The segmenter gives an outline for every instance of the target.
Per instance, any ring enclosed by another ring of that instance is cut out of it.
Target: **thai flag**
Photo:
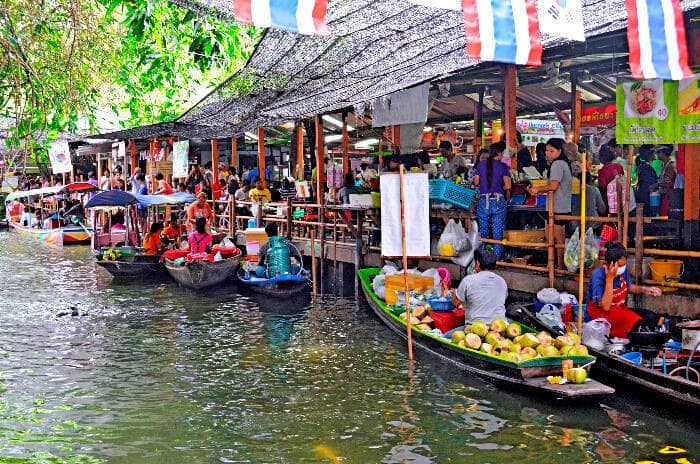
[[[236,20],[245,24],[262,27],[272,27],[308,35],[329,35],[330,31],[326,23],[327,0],[233,0],[234,14]]]
[[[626,0],[626,6],[628,17],[628,26],[627,33],[629,52],[629,64],[632,76],[637,79],[647,79],[660,78],[672,80],[679,80],[692,77],[693,74],[688,65],[688,56],[683,15],[680,5],[679,0]]]
[[[539,27],[536,0],[462,0],[462,6],[466,31],[467,57],[482,61],[493,61],[518,64],[541,65],[541,59],[543,50]]]

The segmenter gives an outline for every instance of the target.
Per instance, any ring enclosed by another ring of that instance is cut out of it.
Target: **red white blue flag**
[[[492,61],[525,65],[541,65],[541,60],[543,49],[539,27],[536,0],[462,0],[462,6],[466,32],[467,54],[469,58],[484,61]]]
[[[327,0],[233,0],[234,14],[236,20],[245,24],[262,27],[271,27],[308,35],[329,35],[330,31],[326,22]]]
[[[693,73],[688,65],[688,56],[683,15],[680,5],[679,0],[626,0],[626,6],[628,17],[628,26],[627,33],[629,52],[629,64],[632,76],[636,79],[646,79],[661,78],[669,80],[679,80],[692,77]]]

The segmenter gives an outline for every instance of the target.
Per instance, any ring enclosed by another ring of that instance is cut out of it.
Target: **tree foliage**
[[[172,119],[180,114],[200,96],[230,75],[247,59],[260,35],[259,30],[202,17],[163,0],[4,0],[0,13],[0,126],[9,125],[10,131],[5,138],[9,147],[31,150],[39,139],[55,138],[61,131],[75,131],[80,120],[84,117],[92,129],[96,123],[95,110],[110,107],[123,126],[132,126]]]

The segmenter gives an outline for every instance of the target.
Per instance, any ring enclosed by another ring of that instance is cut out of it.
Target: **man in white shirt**
[[[474,251],[476,273],[465,277],[457,289],[453,291],[452,303],[456,306],[463,303],[465,311],[465,321],[467,325],[476,321],[481,321],[490,324],[494,319],[505,319],[505,303],[508,291],[507,284],[503,278],[491,271],[496,268],[496,255],[494,251],[481,247]]]
[[[466,161],[461,156],[457,156],[453,151],[453,147],[451,142],[444,140],[440,142],[439,148],[443,159],[440,165],[440,172],[445,179],[452,179],[456,177],[457,171],[460,167],[467,167]]]

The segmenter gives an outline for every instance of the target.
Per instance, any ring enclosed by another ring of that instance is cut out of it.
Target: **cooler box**
[[[397,291],[401,291],[405,290],[404,279],[403,273],[397,273],[386,277],[385,283],[386,287],[386,305],[392,305],[396,304],[397,298]],[[412,274],[408,274],[408,284],[409,290],[414,290],[420,292],[424,292],[434,287],[435,283],[433,277]]]
[[[444,311],[431,311],[430,316],[434,322],[434,327],[445,333],[457,327],[465,325],[465,313],[464,309],[455,309],[457,310],[442,312]]]
[[[245,239],[246,243],[251,242],[256,242],[257,240],[259,246],[261,246],[268,241],[268,237],[266,233],[264,228],[249,228],[244,231],[245,235]]]

